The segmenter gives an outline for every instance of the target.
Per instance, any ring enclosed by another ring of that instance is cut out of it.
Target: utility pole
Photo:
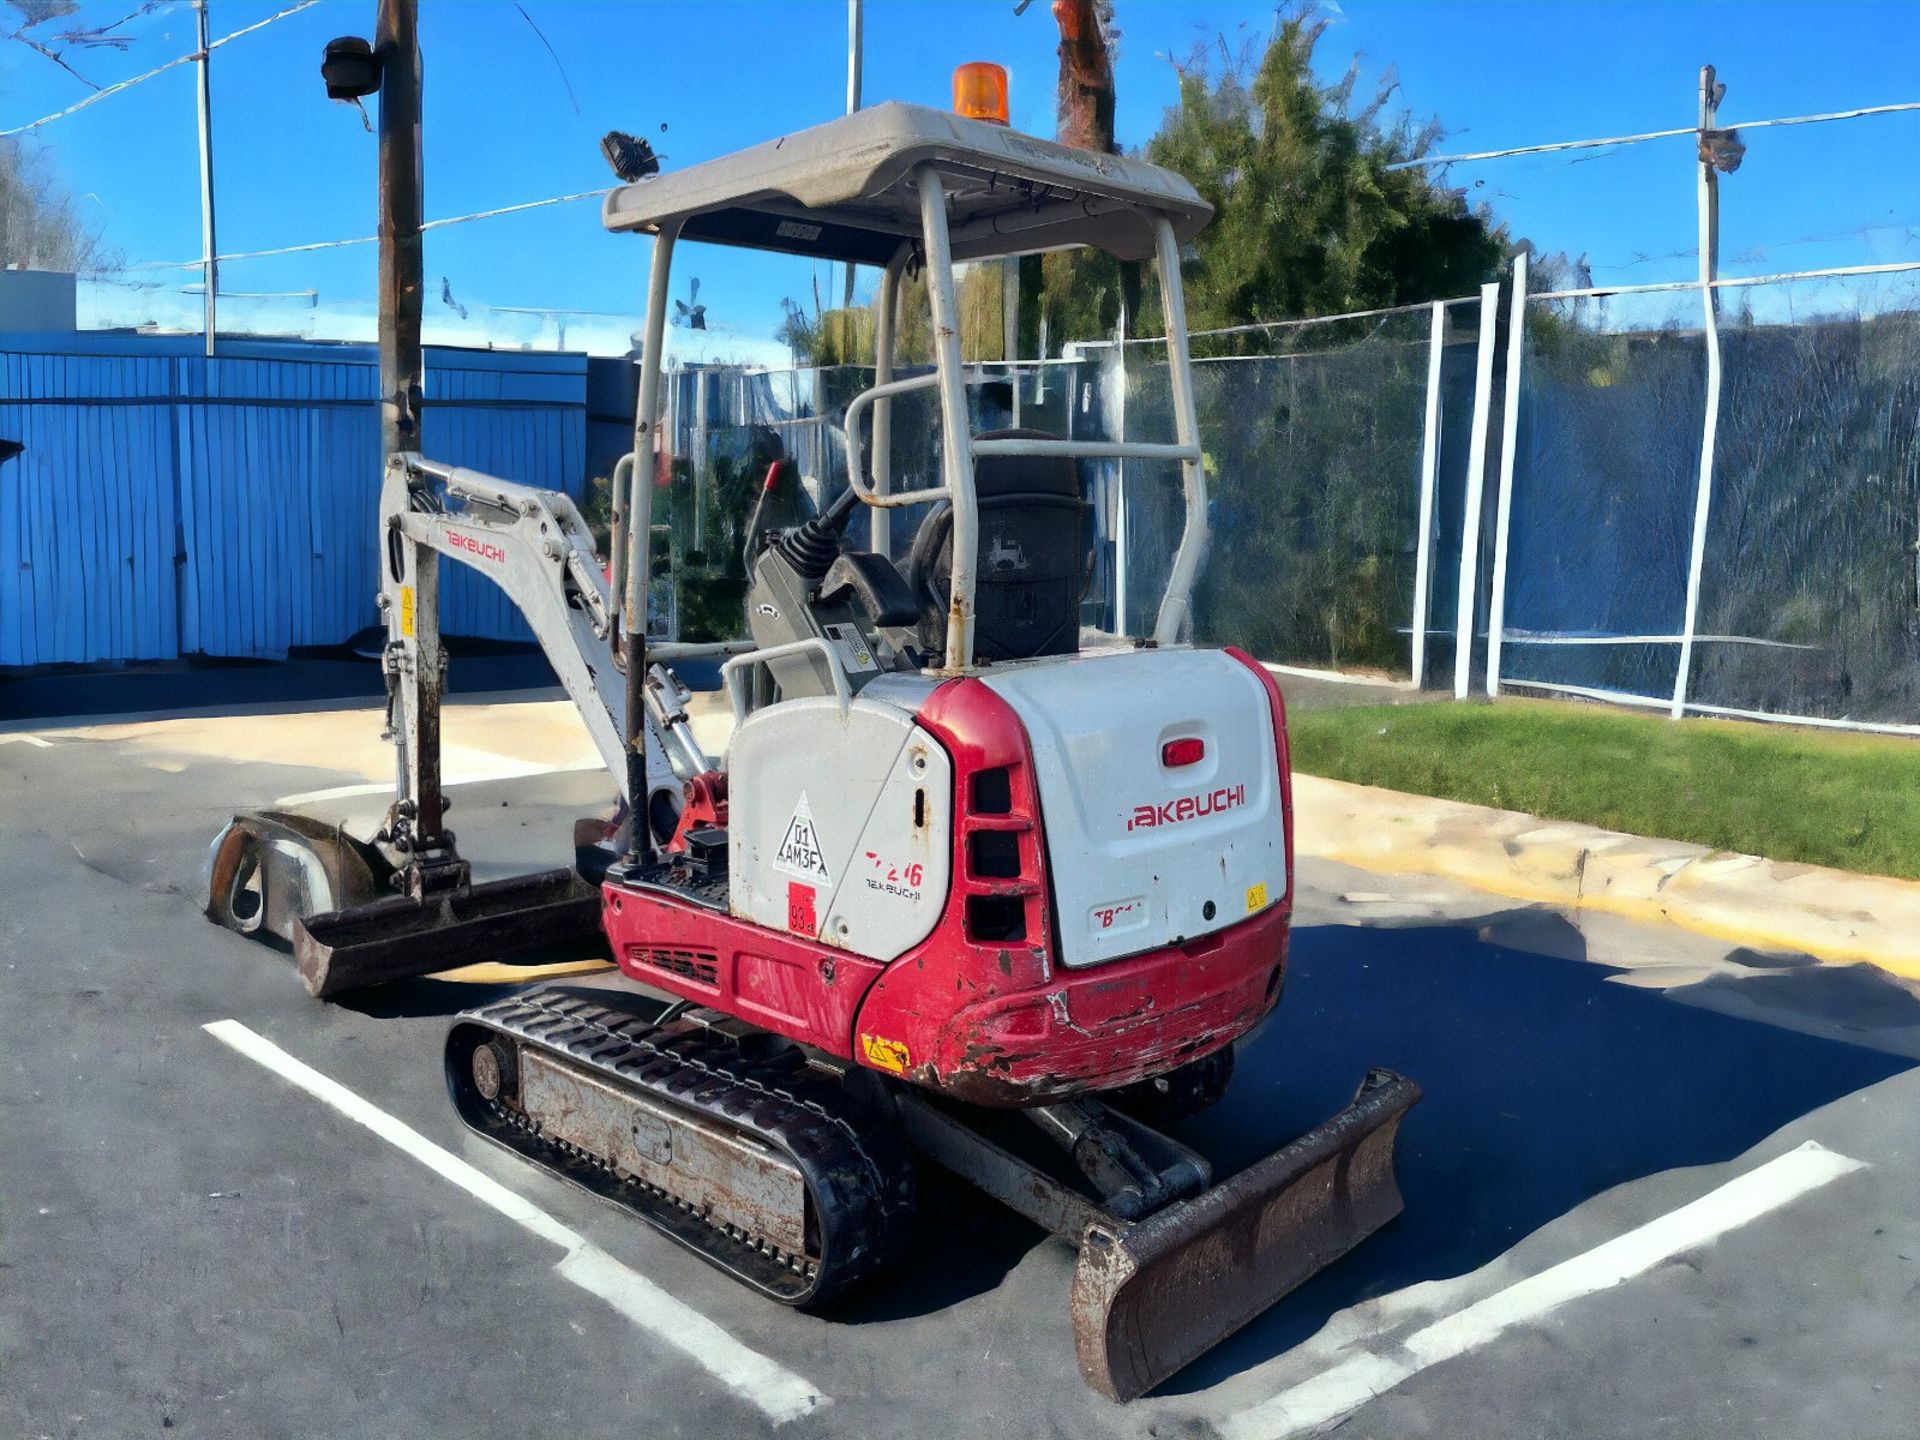
[[[1115,83],[1108,31],[1112,18],[1112,0],[1053,0],[1051,9],[1059,33],[1056,138],[1059,143],[1104,154],[1115,153]],[[1137,319],[1141,309],[1142,289],[1140,265],[1131,262],[1121,265],[1119,280],[1126,313]],[[1028,307],[1028,327],[1037,331],[1044,269],[1037,259],[1027,265],[1025,287],[1035,300]]]
[[[848,39],[846,113],[851,115],[861,108],[863,53],[863,0],[848,0]],[[850,310],[853,304],[855,277],[855,265],[849,261],[845,268],[842,309]]]
[[[202,230],[204,307],[204,353],[210,359],[215,353],[218,278],[214,197],[210,79],[209,23],[206,0],[194,0],[197,26],[197,104]]]
[[[377,264],[379,383],[383,483],[393,483],[389,466],[395,453],[421,449],[423,254],[422,238],[421,77],[416,0],[379,0],[372,57],[379,76]],[[414,683],[404,686],[396,673],[388,678],[412,709],[400,755],[400,796],[410,796],[415,863],[408,865],[409,884],[418,887],[426,874],[418,860],[419,850],[452,852],[452,835],[443,833],[445,801],[441,771],[441,706],[446,660],[439,627],[439,554],[429,545],[395,532],[382,543],[384,588],[400,608],[396,628],[390,615],[390,641],[403,644],[399,663],[413,665]],[[396,540],[401,559],[397,567],[385,552]],[[406,819],[396,802],[389,829]]]
[[[1115,92],[1111,53],[1105,31],[1111,7],[1102,0],[1054,0],[1052,10],[1060,36],[1057,129],[1058,143],[1104,153],[1114,152]]]
[[[1718,170],[1712,151],[1712,138],[1717,132],[1717,108],[1726,86],[1717,82],[1715,67],[1710,64],[1701,67],[1699,105],[1700,150],[1699,181],[1700,189],[1698,209],[1700,278],[1711,308],[1717,314],[1717,293],[1711,288],[1717,279],[1719,228]]]
[[[421,346],[423,287],[421,125],[421,64],[417,33],[417,0],[379,0],[374,47],[380,75],[378,209],[378,291],[382,464],[397,451],[419,449],[423,366]]]

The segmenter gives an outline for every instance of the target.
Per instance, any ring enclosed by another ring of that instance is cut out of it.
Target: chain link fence
[[[1724,284],[1710,335],[1697,286],[1532,294],[1515,310],[1511,284],[1429,306],[1194,336],[1195,388],[1210,496],[1213,547],[1194,601],[1193,637],[1286,665],[1333,668],[1426,685],[1573,694],[1663,709],[1920,730],[1920,267],[1864,277],[1817,272]],[[770,461],[790,457],[804,481],[777,499],[778,517],[793,521],[829,503],[846,483],[844,408],[873,378],[861,367],[772,371],[705,366],[668,377],[675,482],[663,496],[674,586],[689,639],[739,632],[744,521]],[[1171,441],[1174,427],[1164,342],[1103,340],[1069,345],[1062,360],[985,367],[970,392],[975,432],[1019,426],[1077,439]],[[1082,621],[1094,631],[1150,634],[1185,515],[1179,466],[1170,462],[1080,461],[1095,534]],[[931,391],[896,399],[891,446],[895,488],[937,484],[940,417]],[[920,511],[895,511],[890,553],[904,558]],[[858,516],[851,539],[870,545],[869,517]]]
[[[1714,327],[1706,326],[1699,289],[1528,300],[1524,318],[1524,359],[1511,487],[1505,623],[1493,685],[1581,694],[1693,713],[1781,719],[1862,728],[1920,729],[1920,285],[1912,268],[1865,276],[1814,272],[1718,286]]]

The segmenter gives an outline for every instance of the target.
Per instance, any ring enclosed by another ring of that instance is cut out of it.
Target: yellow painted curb
[[[1905,979],[1920,980],[1920,883],[1715,851],[1699,845],[1627,835],[1598,828],[1297,774],[1294,778],[1296,844],[1300,853],[1376,871],[1439,876],[1517,899],[1670,924],[1754,949],[1795,951],[1832,963],[1871,963]]]

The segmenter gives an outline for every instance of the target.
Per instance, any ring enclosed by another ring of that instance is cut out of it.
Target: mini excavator
[[[1185,179],[1141,160],[1063,147],[985,120],[891,102],[709,162],[627,183],[604,200],[605,227],[654,238],[633,453],[619,467],[609,563],[568,497],[401,452],[386,469],[378,523],[396,800],[370,840],[286,812],[238,815],[212,847],[207,913],[234,930],[288,941],[309,989],[322,997],[599,932],[628,989],[533,985],[456,1018],[443,1057],[454,1109],[475,1132],[611,1201],[776,1303],[816,1308],[881,1275],[913,1242],[917,1166],[935,1161],[1079,1250],[1070,1307],[1081,1372],[1097,1391],[1128,1400],[1170,1376],[1399,1213],[1392,1146],[1418,1087],[1386,1070],[1367,1073],[1350,1108],[1225,1181],[1167,1129],[1224,1094],[1234,1048],[1280,1000],[1294,894],[1285,704],[1270,673],[1242,651],[1187,644],[1190,598],[1208,546],[1207,482],[1197,424],[1179,260],[1211,210]],[[735,725],[721,766],[693,740],[675,664],[697,648],[650,641],[645,620],[671,259],[684,240],[880,267],[874,382],[845,407],[848,487],[801,524],[752,528],[743,640],[717,649]],[[492,577],[526,616],[620,789],[622,820],[584,827],[572,868],[476,884],[445,823],[439,780],[439,556]],[[1069,439],[1024,429],[972,433],[953,266],[1084,244],[1157,271],[1177,434],[1169,443]],[[1185,522],[1151,638],[1084,643],[1079,614],[1090,539],[1077,462],[1117,457],[1180,466]],[[894,486],[892,403],[918,389],[937,402],[938,484]],[[908,273],[924,274],[935,342],[931,368],[895,377],[896,315]],[[896,549],[891,518],[911,506],[918,526]],[[864,510],[868,548],[847,539]]]

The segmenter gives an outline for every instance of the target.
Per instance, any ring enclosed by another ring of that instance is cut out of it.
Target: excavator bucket
[[[204,912],[217,923],[249,937],[291,945],[296,922],[303,916],[363,906],[391,893],[392,868],[376,849],[359,841],[339,827],[295,812],[263,811],[238,814],[221,830],[210,848],[202,877],[207,896]]]
[[[422,898],[391,894],[394,870],[377,851],[338,827],[289,811],[238,814],[213,842],[205,873],[208,918],[242,934],[290,946],[307,990],[319,998],[484,961],[508,959],[532,950],[600,944],[599,893],[570,868],[453,887]]]
[[[1400,1119],[1421,1095],[1416,1083],[1385,1070],[1373,1070],[1347,1109],[1247,1170],[1187,1201],[1179,1202],[1133,1224],[1096,1220],[1083,1233],[1072,1293],[1072,1313],[1080,1368],[1088,1384],[1117,1401],[1141,1395],[1247,1324],[1302,1282],[1341,1257],[1402,1211],[1394,1171],[1394,1146]]]
[[[325,999],[347,991],[451,969],[477,961],[506,959],[532,950],[600,941],[600,894],[570,868],[479,883],[420,898],[392,896],[362,906],[301,918],[293,926],[292,945],[300,976],[311,995]]]

